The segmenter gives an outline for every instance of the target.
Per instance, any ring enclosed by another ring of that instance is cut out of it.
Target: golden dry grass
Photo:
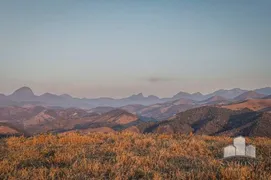
[[[95,133],[84,135],[74,133],[62,135],[41,135],[29,138],[21,137],[12,137],[0,140],[0,179],[107,179],[186,179],[271,179],[271,162],[270,158],[271,144],[271,139],[265,138],[255,138],[247,139],[248,143],[256,145],[257,149],[257,159],[241,163],[233,161],[226,161],[222,159],[223,147],[232,143],[232,139],[228,137],[218,137],[186,135],[177,135],[139,134],[127,132],[109,134]]]

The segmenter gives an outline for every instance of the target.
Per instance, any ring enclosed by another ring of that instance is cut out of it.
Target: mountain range
[[[138,133],[189,133],[213,135],[228,135],[233,136],[237,135],[254,136],[271,136],[269,132],[270,127],[271,97],[271,88],[264,88],[251,91],[238,89],[226,90],[221,90],[205,95],[198,93],[190,94],[185,92],[181,92],[169,98],[161,98],[152,95],[145,98],[142,93],[125,98],[120,99],[106,98],[88,99],[75,98],[67,94],[57,95],[50,93],[46,93],[39,96],[35,95],[31,89],[27,87],[22,87],[10,95],[0,94],[0,135],[19,135],[21,134],[30,135],[47,132],[58,133],[64,133],[78,131],[83,133],[94,132],[99,132],[132,131]]]
[[[13,106],[0,108],[0,136],[7,135],[32,135],[49,132],[54,133],[67,133],[77,131],[82,133],[99,132],[131,131],[138,133],[171,133],[194,134],[236,136],[240,135],[247,136],[260,136],[271,137],[271,115],[270,111],[271,105],[271,99],[250,99],[242,102],[225,105],[209,105],[196,107],[179,112],[176,111],[174,115],[162,121],[158,121],[153,118],[131,113],[124,109],[137,111],[146,111],[151,114],[154,111],[155,116],[159,108],[150,111],[144,107],[140,110],[133,109],[129,106],[125,107],[112,109],[108,109],[108,112],[103,112],[97,113],[90,110],[86,110],[74,108],[60,109],[56,109],[39,106],[27,107],[19,107]],[[166,111],[157,113],[158,117],[168,113]],[[175,105],[180,105],[178,101],[174,101]]]
[[[33,107],[4,107],[0,108],[0,135],[13,133],[14,134],[24,134],[31,135],[39,133],[52,132],[60,132],[81,131],[88,132],[98,131],[102,128],[111,129],[110,131],[120,130],[128,127],[134,125],[145,122],[157,122],[156,120],[149,118],[142,118],[138,116],[121,109],[114,109],[108,112],[103,113],[99,114],[80,109],[73,108],[63,109],[52,109],[39,106]]]
[[[75,98],[67,94],[60,95],[56,95],[51,93],[46,93],[39,96],[35,95],[32,90],[28,87],[22,87],[15,91],[10,95],[0,94],[0,107],[16,105],[16,106],[33,105],[56,107],[67,108],[72,107],[83,108],[87,109],[102,106],[116,107],[120,107],[133,104],[137,104],[147,106],[160,103],[170,102],[181,99],[192,100],[198,102],[210,101],[208,99],[212,99],[216,98],[220,101],[225,100],[243,100],[243,97],[237,97],[245,93],[250,93],[242,96],[255,97],[262,97],[266,96],[271,95],[271,87],[262,88],[252,91],[244,90],[237,88],[229,90],[219,90],[209,94],[204,95],[200,92],[191,94],[186,92],[180,92],[172,97],[166,98],[160,98],[156,96],[152,95],[146,97],[141,93],[124,98],[118,99],[108,98],[106,97],[93,99],[83,98]]]

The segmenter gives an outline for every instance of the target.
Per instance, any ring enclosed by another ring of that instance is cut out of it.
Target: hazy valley
[[[192,94],[181,92],[170,98],[160,98],[153,96],[145,97],[141,94],[122,99],[111,99],[107,98],[93,99],[84,99],[74,98],[68,95],[55,95],[47,93],[37,97],[30,88],[24,87],[17,90],[12,94],[7,96],[5,95],[0,95],[0,122],[2,123],[0,130],[0,134],[4,135],[15,134],[23,134],[30,135],[47,132],[56,133],[64,133],[78,131],[83,133],[94,132],[104,132],[131,131],[139,133],[179,133],[190,134],[188,133],[211,135],[223,135],[234,136],[238,135],[249,136],[264,136],[271,137],[270,131],[271,125],[270,121],[271,101],[270,96],[271,92],[271,88],[265,88],[249,91],[239,89],[225,90],[220,90],[210,94],[204,95],[200,93]]]

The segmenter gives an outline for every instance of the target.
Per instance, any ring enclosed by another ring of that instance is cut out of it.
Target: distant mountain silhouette
[[[23,87],[21,88],[20,88],[14,92],[9,96],[10,99],[14,101],[31,101],[35,100],[36,97],[33,92],[29,87]]]
[[[164,98],[160,98],[156,96],[152,95],[145,97],[142,93],[136,94],[125,98],[117,99],[106,97],[97,98],[93,99],[83,98],[75,98],[67,94],[57,95],[50,93],[46,93],[40,96],[36,96],[33,92],[29,87],[22,87],[17,90],[9,96],[0,95],[0,107],[14,105],[20,106],[31,105],[40,105],[50,107],[59,107],[66,108],[70,107],[85,108],[92,108],[104,106],[115,107],[122,107],[128,105],[137,104],[147,106],[164,103],[170,102],[181,99],[191,100],[200,102],[202,105],[202,101],[212,97],[222,97],[226,99],[233,99],[248,91],[237,88],[229,90],[219,90],[209,94],[205,95],[198,92],[192,94],[185,92],[180,92],[172,97]],[[270,87],[255,90],[256,93],[261,92],[266,95],[271,95]],[[215,102],[213,100],[213,105]]]
[[[202,95],[202,94],[198,92],[198,93],[191,94],[186,92],[179,92],[179,93],[175,95],[170,99],[173,100],[181,99],[185,99],[198,100],[196,101],[202,100],[204,99],[204,95]]]
[[[142,93],[138,93],[140,94],[129,96],[131,97],[125,98],[128,100],[133,100],[138,101],[144,99],[144,97]]]
[[[264,87],[266,88],[262,88],[254,90],[256,92],[260,94],[269,95],[271,95],[271,87]]]
[[[16,105],[17,103],[11,100],[12,99],[8,97],[3,94],[0,94],[0,107],[7,106]]]
[[[235,100],[244,101],[242,100],[253,99],[259,99],[264,97],[265,95],[257,93],[258,92],[252,91],[248,91],[234,98]]]
[[[242,94],[248,90],[243,90],[239,88],[234,88],[236,89],[226,90],[222,89],[214,92],[210,94],[206,95],[207,97],[220,96],[227,99],[232,99]]]
[[[126,110],[128,112],[135,114],[142,109],[146,107],[148,107],[143,105],[137,104],[130,104],[132,105],[128,105],[121,107],[121,109]]]
[[[45,101],[60,101],[64,99],[65,99],[65,97],[56,95],[54,94],[49,93],[45,93],[40,96],[39,97],[40,100]]]
[[[134,108],[126,109],[126,110],[132,113],[145,117],[153,118],[157,120],[164,120],[178,113],[197,106],[197,104],[195,104],[195,101],[188,99],[179,99],[177,100],[171,101],[163,103],[159,103],[147,106],[141,107],[143,106],[139,107],[137,104],[136,107],[135,106],[134,111],[131,111],[129,110]],[[129,105],[130,107],[134,105]],[[125,107],[120,107],[123,108]]]
[[[61,95],[60,96],[60,97],[68,99],[72,99],[73,97],[67,94],[63,94]]]
[[[101,114],[109,112],[115,109],[114,107],[106,106],[101,106],[93,108],[90,110],[88,111],[91,112]]]
[[[173,100],[175,101],[165,102],[167,103],[171,103],[175,105],[186,104],[195,104],[196,102],[196,101],[189,99],[179,98],[181,99]]]
[[[159,100],[160,98],[156,96],[152,95],[149,95],[147,98],[147,99],[155,101],[155,100]]]
[[[225,98],[221,96],[214,96],[212,97],[211,97],[207,99],[200,102],[201,103],[203,103],[207,105],[215,104],[224,103],[228,103],[228,100]]]

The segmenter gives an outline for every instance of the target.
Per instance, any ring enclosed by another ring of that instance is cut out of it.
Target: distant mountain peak
[[[159,97],[153,95],[150,95],[147,97],[148,99],[159,100]]]
[[[68,94],[63,94],[59,96],[62,96],[60,97],[67,98],[74,98]]]
[[[195,92],[197,93],[193,93],[192,95],[197,96],[202,96],[203,94],[199,92]]]
[[[20,88],[15,91],[24,90],[31,90],[32,92],[31,88],[27,87],[28,86],[24,86]]]
[[[216,90],[214,93],[224,92],[228,90],[222,89],[218,89],[220,90]]]
[[[186,92],[180,91],[180,92],[173,96],[173,99],[185,98],[190,96],[192,94],[190,94]]]
[[[13,92],[11,96],[16,97],[26,98],[35,96],[32,90],[28,87],[24,87],[26,86],[22,87]]]
[[[181,91],[175,95],[184,95],[182,94],[186,95],[190,95],[191,94],[183,91]]]
[[[106,119],[112,119],[107,117],[113,117],[115,122],[119,122],[120,124],[124,124],[128,122],[137,120],[138,118],[137,116],[133,114],[128,112],[128,111],[121,109],[115,109],[113,110],[108,112],[102,115],[103,116],[108,118]]]
[[[262,98],[266,95],[258,93],[254,91],[248,91],[244,93],[236,97],[235,96],[235,100],[240,100],[253,99]]]
[[[64,99],[62,98],[64,97],[60,96],[50,93],[45,93],[41,95],[40,98],[41,98],[44,100],[54,99],[52,100],[60,99]]]
[[[28,93],[34,95],[33,91],[28,87],[25,86],[20,88],[13,92],[15,93],[12,94],[17,93]]]
[[[45,93],[40,96],[56,96],[53,94],[49,93]]]
[[[264,88],[256,89],[255,91],[258,93],[266,95],[271,95],[271,87],[266,87]]]
[[[223,101],[227,99],[221,96],[213,96],[211,97],[204,101],[206,101],[210,102],[215,101]]]
[[[195,100],[202,100],[204,96],[199,92],[198,92],[191,94],[186,92],[180,91],[180,92],[172,97],[173,100],[182,99],[180,98]]]
[[[144,97],[143,93],[138,93],[140,94],[135,94],[127,98],[134,100],[138,100],[144,98]]]
[[[245,92],[247,91],[245,90],[243,90],[239,88],[236,88],[228,90],[222,89],[218,90],[212,93],[207,95],[207,97],[218,96],[222,96],[224,98],[228,99],[232,99],[240,95]]]
[[[239,88],[232,88],[234,89],[230,89],[233,90],[243,90]]]

